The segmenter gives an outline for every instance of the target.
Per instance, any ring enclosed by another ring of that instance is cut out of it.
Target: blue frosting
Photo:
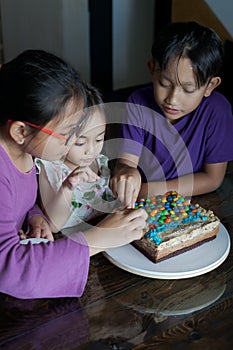
[[[146,233],[145,237],[150,239],[152,241],[157,245],[158,245],[162,242],[162,238],[159,235],[160,232],[164,232],[169,230],[172,229],[179,228],[181,223],[186,224],[202,220],[203,221],[207,220],[209,218],[206,216],[200,214],[202,213],[198,212],[195,215],[184,218],[180,221],[176,222],[172,222],[165,225],[164,224],[154,227],[156,228],[151,229]]]

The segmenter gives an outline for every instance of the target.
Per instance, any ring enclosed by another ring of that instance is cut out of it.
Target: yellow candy
[[[151,215],[155,216],[156,215],[158,211],[155,209],[154,208],[151,212]]]

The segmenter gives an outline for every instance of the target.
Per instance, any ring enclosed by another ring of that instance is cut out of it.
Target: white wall
[[[233,1],[231,0],[204,0],[223,24],[230,34],[233,36]]]
[[[83,78],[88,81],[90,80],[90,56],[88,0],[0,0],[1,8],[2,26],[4,57],[5,61],[9,60],[25,49],[32,48],[38,48],[50,51],[64,58],[80,71]],[[154,0],[112,0],[113,8],[113,88],[117,89],[147,83],[150,79],[146,63],[150,56],[150,51],[153,40],[154,24]],[[233,11],[233,0],[205,0],[233,36],[233,23],[231,19]]]
[[[83,78],[89,80],[90,73],[89,50],[89,25],[88,0],[1,0],[2,33],[3,39],[4,60],[8,61],[24,50],[29,48],[38,49],[43,49],[54,53],[62,57],[68,61],[81,72]]]
[[[90,80],[90,53],[89,30],[89,19],[88,4],[88,0],[62,0],[63,5],[62,18],[63,27],[62,36],[63,49],[62,51],[65,59],[69,61],[75,68],[79,70],[83,78],[88,81]]]
[[[150,52],[153,41],[154,25],[154,0],[113,0],[113,79],[114,89],[117,89],[146,83],[150,81],[150,79],[147,67],[147,62],[150,57]]]
[[[30,48],[36,48],[48,50],[62,57],[67,60],[76,68],[81,72],[83,78],[89,81],[90,77],[90,59],[89,26],[88,0],[1,0],[1,9],[3,38],[4,60],[8,61],[24,50]],[[150,80],[146,64],[149,57],[153,38],[154,14],[153,0],[113,0],[113,88],[115,89],[142,84]]]

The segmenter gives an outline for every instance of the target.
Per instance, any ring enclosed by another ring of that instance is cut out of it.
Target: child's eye
[[[77,142],[76,141],[75,146],[81,147],[86,143]]]
[[[163,87],[169,87],[169,83],[167,81],[166,83],[163,81],[159,80],[159,84]]]
[[[184,92],[188,94],[192,94],[195,90],[190,90],[192,91],[184,89]]]
[[[100,138],[102,139],[97,139],[96,142],[99,143],[104,142],[104,138]]]
[[[195,92],[197,90],[192,88],[192,89],[183,88],[183,91],[188,94],[191,94]]]

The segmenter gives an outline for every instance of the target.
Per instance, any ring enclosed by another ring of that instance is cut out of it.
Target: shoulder
[[[7,153],[1,145],[0,146],[0,160],[1,168],[0,175],[1,179],[5,178],[7,179],[9,178],[9,174],[11,175],[11,179],[16,173],[16,169],[9,157]]]
[[[141,105],[147,107],[154,109],[155,105],[155,103],[153,91],[153,84],[149,84],[145,86],[134,91],[129,97],[127,101],[128,102]]]
[[[218,92],[213,91],[211,95],[203,99],[194,114],[196,120],[199,128],[205,128],[210,133],[214,132],[214,130],[225,130],[226,134],[228,135],[233,132],[233,121],[232,108],[230,103],[225,96]]]
[[[200,103],[204,106],[208,106],[213,108],[212,109],[220,110],[225,111],[231,111],[231,105],[227,98],[219,92],[215,91],[213,91],[211,95],[208,97],[203,99],[202,103]]]
[[[210,123],[212,124],[217,123],[215,124],[220,124],[226,122],[232,123],[233,118],[232,117],[232,108],[230,103],[221,93],[217,92],[214,91],[210,96],[206,97],[203,98],[201,102],[197,108],[191,115],[192,117],[195,116],[195,119],[199,121],[202,124]]]
[[[57,190],[59,189],[62,183],[70,173],[71,171],[64,163],[64,162],[59,160],[55,161],[50,161],[38,159],[36,159],[36,165],[38,173],[43,177],[46,176],[47,179],[52,186]]]
[[[38,158],[35,158],[35,163],[38,170],[39,170],[40,172],[42,165],[44,169],[62,169],[62,168],[64,165],[64,163],[63,162],[59,160],[55,161],[49,161]]]

